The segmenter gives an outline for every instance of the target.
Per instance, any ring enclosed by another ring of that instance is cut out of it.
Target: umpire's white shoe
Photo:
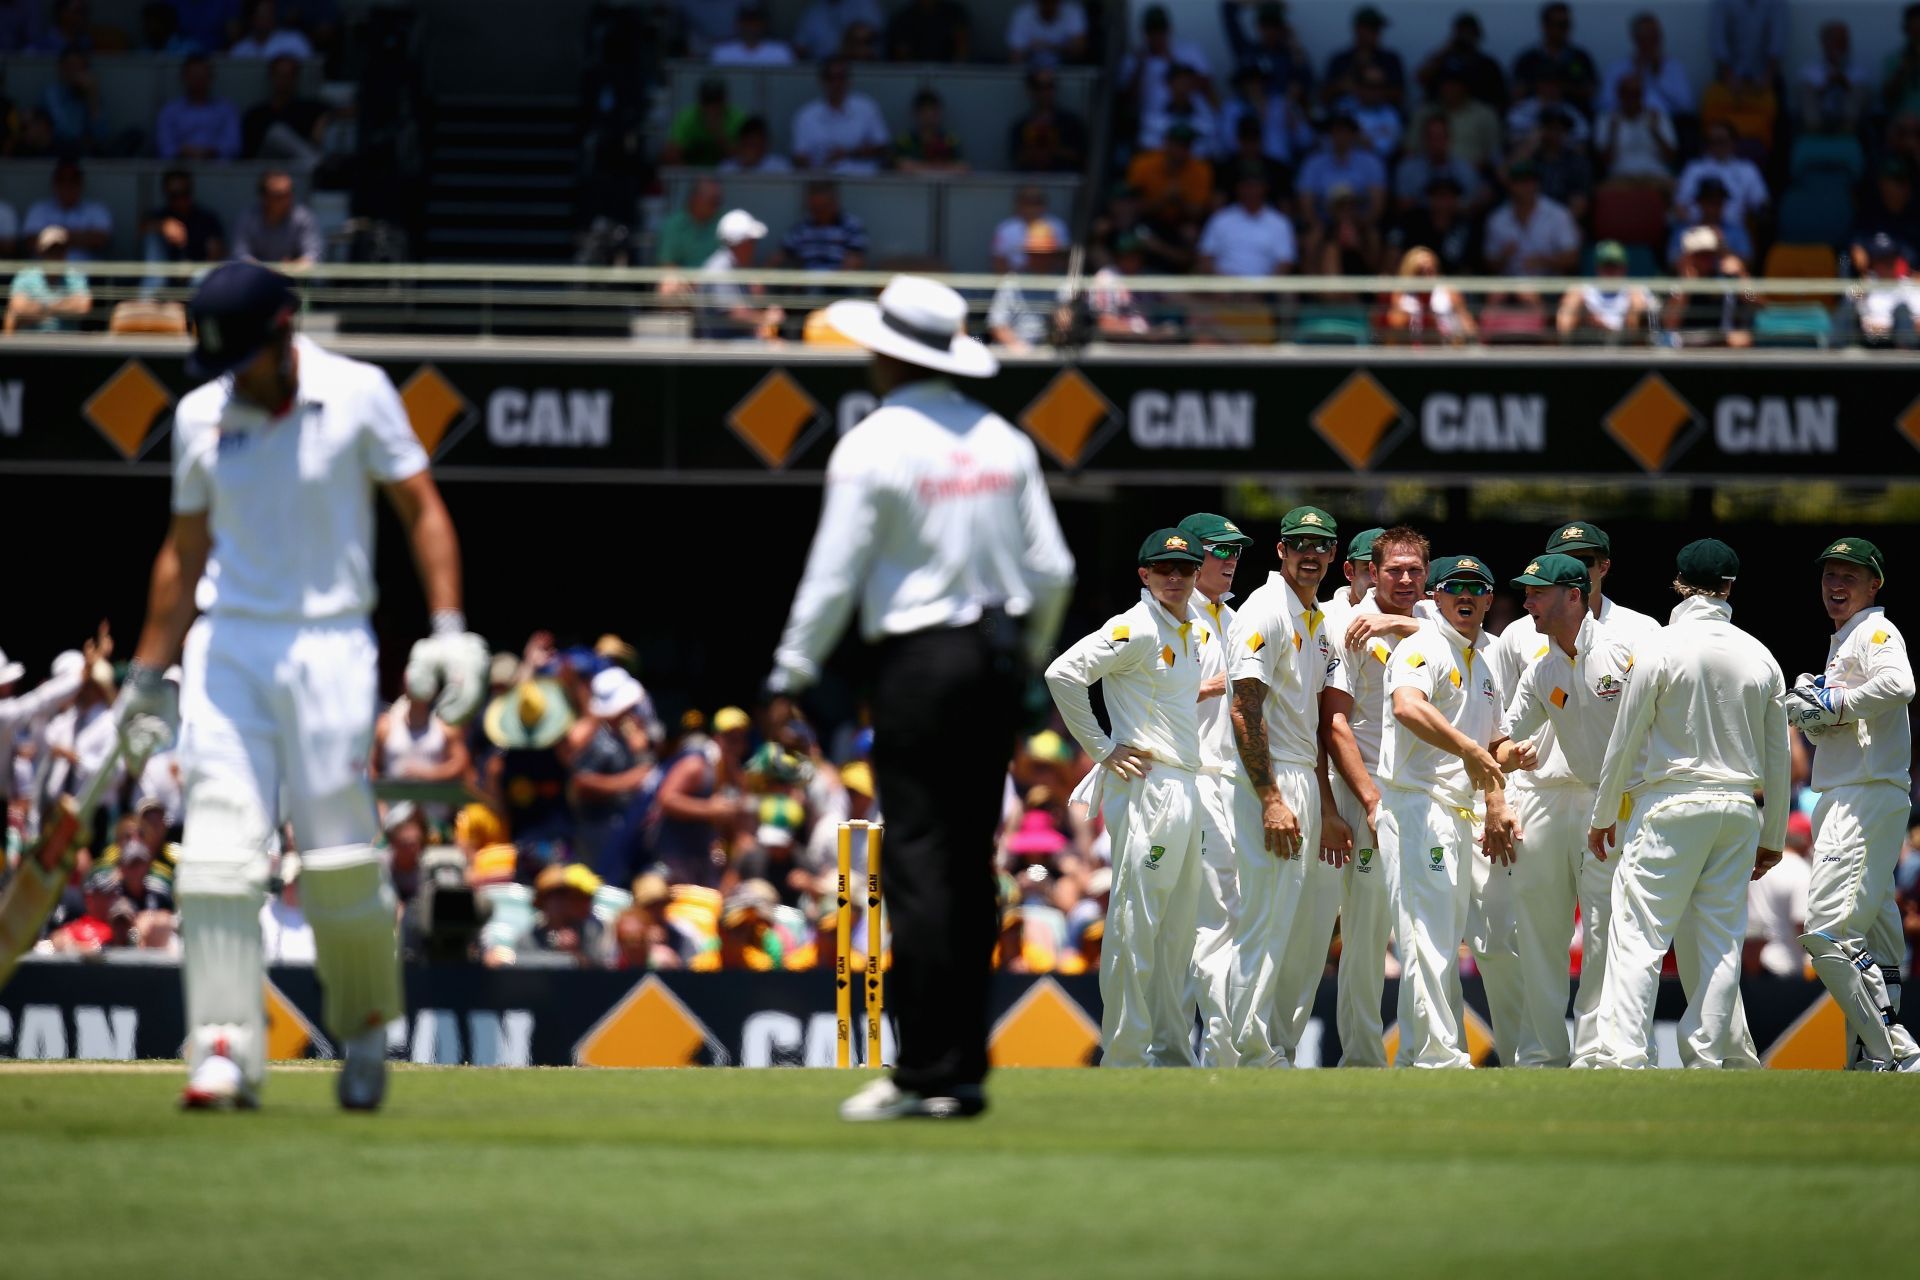
[[[958,1086],[948,1095],[924,1095],[900,1088],[888,1077],[872,1082],[841,1104],[839,1115],[842,1120],[855,1122],[878,1121],[914,1118],[944,1119],[963,1118],[979,1115],[986,1107],[984,1095],[979,1086]]]
[[[180,1105],[185,1110],[255,1109],[259,1106],[257,1089],[246,1081],[242,1070],[232,1058],[220,1053],[210,1053],[195,1067],[181,1096]]]
[[[372,1111],[378,1109],[384,1098],[387,1076],[386,1049],[387,1041],[384,1027],[376,1027],[346,1042],[342,1067],[338,1075],[337,1088],[339,1105],[346,1110]]]

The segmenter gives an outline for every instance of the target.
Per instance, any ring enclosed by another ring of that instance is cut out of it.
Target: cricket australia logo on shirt
[[[1157,870],[1166,851],[1164,846],[1155,845],[1150,847],[1145,865],[1148,870]]]
[[[1602,675],[1594,685],[1594,693],[1597,698],[1610,701],[1620,696],[1625,687],[1624,682],[1610,673]]]
[[[1356,855],[1356,871],[1361,874],[1370,874],[1375,853],[1373,848],[1361,848]]]
[[[1430,849],[1430,870],[1439,871],[1444,869],[1445,849],[1437,846]]]

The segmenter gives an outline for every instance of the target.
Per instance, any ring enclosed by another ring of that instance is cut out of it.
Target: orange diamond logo
[[[1085,455],[1090,439],[1097,428],[1117,416],[1117,409],[1077,367],[1063,369],[1027,408],[1020,419],[1021,424],[1056,461],[1068,468],[1077,467]]]
[[[264,982],[264,995],[266,1022],[267,1056],[270,1060],[293,1060],[311,1057],[332,1058],[333,1050],[326,1038],[284,993],[269,979]]]
[[[1058,1067],[1083,1067],[1089,1065],[1100,1042],[1100,1029],[1080,1006],[1052,977],[1042,977],[1011,1007],[995,1026],[990,1041],[990,1062],[995,1066]]]
[[[1408,422],[1405,409],[1369,372],[1359,369],[1315,409],[1310,421],[1322,438],[1355,470],[1368,470],[1381,452],[1390,433]]]
[[[657,976],[649,974],[597,1022],[574,1046],[575,1065],[618,1068],[681,1067],[698,1064],[702,1048],[714,1048],[716,1059],[724,1057],[708,1029]]]
[[[159,416],[174,404],[174,396],[138,359],[127,362],[84,403],[81,413],[127,461],[132,461],[141,454]]]
[[[1764,1067],[1776,1069],[1845,1069],[1851,1037],[1847,1031],[1845,1014],[1829,994],[1823,992],[1767,1050],[1762,1059]]]
[[[732,409],[727,418],[728,425],[772,470],[784,467],[804,429],[817,421],[822,411],[820,405],[784,370],[776,369],[764,377],[750,393]]]
[[[1615,441],[1648,472],[1659,472],[1689,443],[1693,432],[1687,429],[1700,426],[1700,419],[1690,404],[1679,395],[1660,374],[1649,374],[1601,420]]]
[[[1478,1066],[1487,1063],[1494,1051],[1494,1040],[1491,1028],[1470,1006],[1464,1009],[1463,1025],[1465,1050],[1471,1062]],[[1397,1022],[1386,1031],[1383,1042],[1386,1061],[1392,1064],[1397,1054],[1400,1034]]]
[[[399,393],[415,434],[431,458],[454,430],[472,414],[472,406],[453,384],[430,363],[419,367]]]
[[[1916,399],[1895,421],[1896,427],[1907,440],[1918,449],[1920,449],[1920,399]]]

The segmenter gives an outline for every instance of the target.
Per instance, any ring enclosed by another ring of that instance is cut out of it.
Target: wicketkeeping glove
[[[436,611],[433,620],[434,634],[413,644],[407,665],[409,685],[416,671],[426,670],[441,690],[435,704],[435,713],[449,724],[458,725],[469,719],[479,708],[487,691],[490,651],[483,638],[466,630],[464,617],[457,610]]]
[[[125,680],[114,707],[115,722],[123,756],[129,763],[129,768],[168,747],[175,738],[179,722],[178,687],[163,678],[163,671],[136,661],[129,664]]]
[[[1845,704],[1845,689],[1826,687],[1823,678],[1803,673],[1797,680],[1795,686],[1784,694],[1783,701],[1790,726],[1815,737],[1838,725],[1844,716]]]

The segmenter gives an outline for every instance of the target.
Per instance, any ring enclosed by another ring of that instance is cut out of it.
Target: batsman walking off
[[[874,763],[888,821],[885,905],[891,923],[898,1059],[891,1079],[876,1080],[842,1105],[841,1118],[857,1121],[975,1116],[985,1109],[990,963],[1000,920],[991,854],[1027,676],[1044,666],[1070,593],[1074,570],[1030,438],[955,387],[952,377],[987,378],[999,371],[996,357],[965,333],[966,304],[954,289],[922,277],[900,276],[874,302],[843,300],[827,308],[831,327],[870,352],[879,407],[841,439],[829,459],[821,518],[768,682],[770,693],[793,694],[815,682],[858,603],[863,637],[873,649]]]
[[[178,718],[186,819],[174,887],[181,915],[189,1077],[182,1104],[190,1108],[257,1105],[266,1067],[261,915],[270,844],[281,823],[283,793],[302,857],[301,896],[315,939],[327,1028],[345,1052],[337,1096],[346,1109],[373,1109],[384,1097],[386,1024],[405,1013],[399,972],[394,893],[373,841],[378,825],[367,769],[376,708],[378,651],[367,618],[375,603],[372,490],[383,487],[407,530],[432,613],[433,637],[415,644],[409,663],[441,690],[438,713],[456,723],[473,712],[486,688],[488,648],[464,626],[456,535],[400,400],[384,372],[327,352],[292,331],[297,299],[289,279],[254,263],[233,263],[206,276],[189,306],[197,335],[188,372],[210,381],[181,400],[175,416],[171,527],[153,567],[147,617],[116,713],[125,754],[142,759],[166,742]],[[161,674],[178,655],[185,671],[178,695]]]

